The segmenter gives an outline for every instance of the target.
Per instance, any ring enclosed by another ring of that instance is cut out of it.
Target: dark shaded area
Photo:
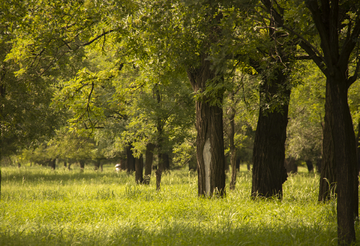
[[[82,245],[243,245],[266,245],[270,246],[287,245],[294,245],[300,243],[303,245],[336,245],[336,230],[334,227],[326,228],[318,226],[316,227],[303,226],[293,227],[272,228],[263,226],[260,228],[254,228],[243,226],[230,225],[229,227],[222,227],[215,230],[205,229],[197,225],[191,225],[183,223],[168,223],[164,222],[161,226],[161,231],[144,230],[136,223],[129,226],[123,226],[116,228],[114,234],[111,234],[111,229],[108,233],[104,231],[95,231],[100,233],[87,234],[80,229],[76,230],[68,228],[64,228],[38,227],[30,232],[23,233],[20,231],[14,234],[9,235],[5,231],[0,232],[0,240],[8,245],[73,245],[75,242]],[[72,235],[76,232],[76,237],[65,235]],[[113,235],[118,234],[122,236],[120,236]]]

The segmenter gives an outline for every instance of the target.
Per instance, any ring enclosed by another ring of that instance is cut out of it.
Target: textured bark
[[[321,167],[319,191],[319,196],[318,201],[326,201],[335,196],[336,190],[336,172],[337,174],[336,167],[334,157],[334,151],[335,153],[333,138],[332,133],[333,125],[331,116],[332,104],[331,96],[330,87],[329,83],[327,83],[326,88],[326,93],[325,112],[323,134],[323,154],[322,158]]]
[[[152,167],[153,159],[153,153],[155,146],[154,144],[150,143],[146,145],[145,163],[145,171],[144,184],[150,184],[151,171]]]
[[[135,180],[137,184],[139,184],[143,183],[143,158],[142,154],[139,158],[135,158]]]
[[[287,180],[287,174],[284,166],[285,154],[286,129],[288,121],[288,101],[290,97],[290,90],[286,87],[287,77],[281,72],[281,66],[279,66],[270,78],[268,77],[264,77],[260,90],[260,101],[261,105],[255,137],[253,156],[252,194],[252,197],[271,197],[275,196],[281,199],[283,194],[282,185]],[[271,100],[275,95],[283,97],[283,102],[274,110],[270,110],[264,107],[264,105],[273,104]]]
[[[338,231],[339,244],[345,245],[350,244],[355,240],[355,235],[354,220],[358,215],[358,174],[355,135],[351,116],[347,100],[348,85],[347,80],[341,73],[335,73],[334,77],[329,79],[330,88],[332,101],[331,106],[333,111],[331,119],[333,123],[332,133],[334,145],[334,155],[337,177],[337,209]]]
[[[221,196],[225,196],[225,160],[224,151],[223,128],[223,110],[218,104],[212,105],[210,102],[215,100],[222,103],[223,95],[223,91],[218,91],[211,99],[204,96],[196,101],[196,120],[197,140],[196,138],[198,181],[198,196],[212,196],[214,192]],[[201,65],[197,68],[188,70],[188,76],[195,93],[202,93],[206,88],[206,82],[215,79],[215,72],[210,68],[211,66],[210,61],[206,60],[206,56],[203,55],[201,59]]]

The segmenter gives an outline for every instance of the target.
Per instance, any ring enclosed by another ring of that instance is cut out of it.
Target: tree
[[[319,68],[310,61],[300,61],[296,63],[296,68],[291,76],[291,79],[296,81],[297,86],[293,89],[289,109],[289,121],[287,133],[286,150],[286,157],[307,162],[311,167],[314,163],[318,163],[322,155],[322,146],[324,119],[325,89],[325,79]],[[309,95],[305,97],[304,95]]]
[[[356,56],[359,48],[358,41],[360,34],[360,20],[359,3],[352,2],[324,1],[320,2],[313,0],[307,0],[296,4],[305,5],[311,17],[311,22],[304,22],[304,19],[298,18],[297,22],[284,22],[282,18],[282,8],[274,5],[268,0],[261,0],[265,7],[270,12],[275,13],[276,20],[279,26],[285,29],[302,41],[298,43],[326,76],[326,92],[324,142],[324,157],[328,156],[334,164],[332,171],[336,173],[337,189],[337,204],[338,238],[339,245],[346,245],[355,241],[354,219],[358,214],[358,189],[355,134],[347,99],[348,88],[357,79],[360,66],[359,60]],[[308,39],[307,32],[315,30],[317,34],[317,42],[312,39]],[[297,18],[297,14],[292,14],[290,18]],[[294,23],[294,26],[288,26],[287,23]],[[333,144],[333,148],[325,148]],[[321,43],[318,48],[317,43]]]
[[[273,12],[266,13],[260,12],[260,18],[257,23],[259,31],[255,37],[257,41],[252,44],[257,52],[253,51],[249,63],[260,75],[262,80],[259,86],[259,97],[260,101],[259,114],[255,137],[253,156],[252,188],[251,197],[277,197],[281,199],[283,195],[282,188],[282,184],[287,180],[287,173],[284,165],[285,155],[285,150],[286,130],[288,122],[288,109],[292,84],[288,79],[294,63],[295,40],[289,36],[286,32],[278,29],[279,25],[276,21]]]
[[[225,191],[225,164],[223,138],[222,108],[221,107],[224,89],[222,87],[223,79],[219,69],[213,67],[213,63],[210,59],[211,54],[210,50],[212,45],[219,41],[221,31],[220,24],[222,18],[222,14],[216,3],[189,3],[177,2],[173,4],[168,1],[151,1],[152,3],[146,1],[146,12],[138,18],[144,23],[139,28],[145,28],[138,33],[146,33],[147,37],[143,39],[150,50],[150,55],[157,59],[163,60],[167,57],[168,66],[177,67],[187,72],[188,77],[195,93],[197,94],[196,107],[196,125],[198,133],[197,139],[198,181],[198,195],[212,195],[216,189],[222,196]],[[157,41],[155,46],[150,39],[154,37]],[[156,57],[157,54],[162,54],[164,57]],[[212,88],[210,94],[208,88]]]
[[[230,188],[231,190],[235,189],[236,181],[240,163],[240,160],[245,161],[250,165],[251,159],[246,156],[249,149],[253,149],[253,138],[251,135],[252,130],[256,128],[256,118],[258,109],[257,94],[257,84],[258,80],[257,76],[246,74],[245,69],[237,68],[237,70],[232,77],[232,82],[227,91],[224,102],[224,121],[225,143],[228,147],[224,152],[230,155],[231,175]]]
[[[34,71],[30,70],[26,71],[20,62],[14,59],[13,49],[18,49],[20,54],[24,46],[32,46],[32,43],[23,37],[22,32],[24,28],[28,11],[27,6],[24,2],[5,1],[0,3],[0,34],[1,32],[0,78],[0,159],[10,155],[32,143],[36,140],[40,140],[52,135],[54,131],[62,121],[59,113],[55,112],[50,106],[51,97],[54,92],[53,83],[50,76],[44,78]],[[39,61],[33,61],[33,66],[40,66],[44,64]]]

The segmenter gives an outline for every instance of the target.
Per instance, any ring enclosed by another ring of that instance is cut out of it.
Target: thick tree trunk
[[[277,197],[281,199],[283,194],[282,185],[287,180],[287,174],[284,166],[285,154],[286,129],[288,121],[288,101],[290,97],[290,90],[286,88],[287,78],[281,71],[281,65],[273,73],[271,77],[264,77],[263,83],[260,89],[260,101],[261,105],[256,132],[254,145],[253,156],[252,197]],[[282,98],[282,102],[278,102],[277,108],[270,110],[274,103],[271,99],[275,96]],[[270,109],[265,108],[269,103]]]
[[[150,183],[151,172],[153,160],[153,153],[155,146],[154,144],[150,143],[148,143],[146,147],[145,162],[145,171],[144,184],[145,184],[149,185]]]
[[[338,231],[339,244],[347,245],[356,240],[355,239],[354,219],[358,216],[358,175],[355,134],[347,99],[348,87],[347,79],[343,76],[347,73],[342,73],[339,68],[339,72],[333,77],[328,78],[331,94],[331,119],[333,124],[332,133],[334,145],[334,158],[337,176],[337,209]]]
[[[135,180],[137,184],[142,184],[144,179],[143,178],[143,157],[142,154],[139,158],[135,158]]]
[[[223,128],[223,111],[221,105],[223,98],[223,90],[218,90],[210,99],[202,95],[196,102],[196,121],[197,137],[196,141],[197,155],[198,185],[198,192],[199,196],[212,196],[214,192],[221,196],[225,196],[225,162],[224,151]],[[195,92],[200,94],[206,90],[206,83],[212,80],[212,83],[221,83],[221,81],[213,81],[216,79],[215,72],[210,68],[211,66],[210,62],[203,57],[199,68],[195,69],[188,69],[188,75],[189,79]]]
[[[332,116],[332,103],[331,96],[330,87],[329,83],[326,83],[326,93],[325,112],[323,134],[323,154],[322,158],[321,167],[319,191],[319,196],[318,201],[326,201],[335,196],[336,190],[336,172],[337,174],[334,158],[334,152],[335,152],[333,139],[332,134],[333,129]]]

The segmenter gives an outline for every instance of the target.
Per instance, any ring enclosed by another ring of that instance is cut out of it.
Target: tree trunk
[[[308,169],[309,174],[310,173],[314,172],[314,168],[313,163],[311,160],[306,160],[306,164]]]
[[[54,170],[56,169],[56,159],[51,159],[49,162],[50,167]]]
[[[198,196],[212,196],[214,192],[221,196],[225,196],[225,162],[224,151],[223,128],[223,111],[221,106],[223,98],[224,90],[219,90],[214,93],[211,98],[201,95],[206,89],[206,83],[210,81],[217,84],[222,83],[211,68],[211,64],[204,55],[201,60],[201,65],[196,69],[188,69],[188,76],[195,93],[201,94],[200,98],[196,100],[196,126],[197,134],[196,145],[197,151],[198,189]]]
[[[229,119],[230,121],[230,130],[229,134],[230,146],[230,162],[232,170],[230,186],[230,190],[234,190],[235,189],[236,181],[237,168],[236,157],[236,151],[234,138],[235,136],[235,122],[234,120],[236,111],[235,110],[234,105],[233,107],[232,105]],[[234,97],[233,93],[231,94],[232,100],[233,101],[234,101]]]
[[[360,121],[359,119],[358,126],[358,131],[356,143],[357,143],[357,160],[358,172],[360,169]]]
[[[319,191],[319,196],[318,200],[324,202],[328,200],[335,195],[336,191],[336,172],[337,174],[334,158],[334,152],[335,152],[333,139],[332,134],[333,129],[332,116],[332,103],[331,96],[330,87],[329,83],[326,83],[326,91],[325,112],[323,134],[323,154],[321,163],[321,167]]]
[[[83,160],[81,160],[79,161],[80,165],[80,172],[83,172],[84,170],[85,165],[85,161]]]
[[[155,146],[154,144],[150,143],[148,143],[146,147],[145,162],[145,171],[144,184],[149,185],[150,183],[151,172],[153,160],[153,153]]]
[[[142,154],[139,158],[135,158],[135,180],[137,184],[142,184],[143,182],[143,158]]]
[[[120,160],[121,171],[122,170],[127,170],[127,159],[124,158],[126,157],[122,157]]]
[[[100,159],[98,159],[95,161],[94,170],[97,171],[99,169],[101,164],[100,163]]]
[[[279,65],[272,74],[272,76],[263,78],[263,83],[260,87],[260,109],[254,144],[253,154],[252,197],[277,197],[281,199],[283,194],[282,185],[287,180],[287,174],[284,166],[285,154],[286,129],[288,121],[288,103],[290,96],[290,91],[287,87],[287,76],[282,73],[281,67],[283,66]],[[271,99],[275,97],[280,97],[283,102],[278,102],[277,108],[272,108],[274,103]],[[270,104],[270,109],[266,108]]]
[[[135,171],[135,159],[133,155],[133,152],[131,148],[132,148],[132,145],[131,144],[126,147],[127,163],[127,172],[129,173]]]
[[[157,119],[156,128],[157,126],[157,142],[158,162],[158,168],[155,173],[156,173],[156,189],[160,191],[161,182],[161,178],[162,174],[166,167],[166,158],[163,144],[164,144],[163,128],[164,126],[163,119],[159,116]],[[160,92],[159,85],[155,85],[154,91],[158,105],[161,109],[161,96]]]
[[[354,219],[358,216],[358,175],[355,134],[347,99],[348,87],[347,78],[345,77],[346,73],[342,73],[340,69],[335,72],[335,76],[327,79],[330,87],[331,97],[331,120],[333,124],[332,133],[334,148],[334,158],[337,176],[337,209],[338,231],[339,244],[346,245],[350,244],[355,241]]]

